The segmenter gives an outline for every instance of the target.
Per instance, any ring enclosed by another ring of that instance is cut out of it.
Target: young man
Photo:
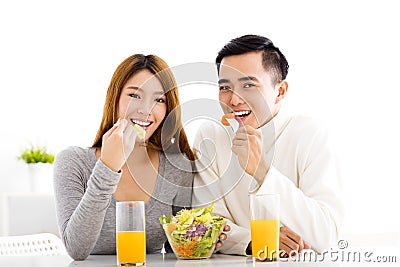
[[[219,249],[222,253],[245,255],[251,253],[249,194],[279,193],[281,202],[280,209],[280,249],[288,253],[293,250],[300,251],[305,248],[311,248],[320,253],[334,245],[338,237],[338,230],[343,214],[343,206],[341,200],[341,187],[337,164],[328,136],[328,132],[315,121],[307,117],[291,115],[280,105],[288,90],[288,84],[285,80],[289,67],[285,57],[269,39],[261,36],[247,35],[232,40],[222,48],[216,59],[219,78],[219,99],[224,114],[233,114],[240,127],[236,130],[215,123],[208,123],[202,126],[196,136],[194,147],[198,154],[199,159],[197,163],[198,173],[195,178],[193,201],[196,206],[208,205],[214,199],[215,205],[214,212],[227,218],[231,228]]]

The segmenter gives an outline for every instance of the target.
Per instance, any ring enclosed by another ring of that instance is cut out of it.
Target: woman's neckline
[[[145,206],[148,208],[151,206],[159,194],[163,179],[160,178],[163,177],[159,174],[164,172],[165,166],[165,157],[163,152],[158,150],[159,162],[157,177],[156,184],[155,186],[152,194],[147,202],[145,202]],[[89,148],[93,150],[92,154],[93,160],[94,158],[94,163],[96,163],[98,159],[96,156],[96,153],[97,149],[95,148]],[[119,200],[115,198],[114,194],[112,194],[112,200],[115,202],[119,202]]]

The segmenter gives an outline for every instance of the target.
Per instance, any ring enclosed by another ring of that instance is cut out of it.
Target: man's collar
[[[290,113],[286,108],[282,107],[281,107],[277,114],[268,122],[263,126],[259,128],[260,131],[262,135],[263,141],[263,147],[264,151],[269,151],[275,143],[278,138],[285,128],[290,119]]]

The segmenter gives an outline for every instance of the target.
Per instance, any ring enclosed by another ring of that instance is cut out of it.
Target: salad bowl
[[[212,216],[211,212],[213,208],[213,203],[210,207],[187,210],[185,209],[180,211],[174,216],[161,216],[160,221],[173,251],[178,259],[205,259],[211,257],[214,251],[219,236],[223,230],[226,223],[224,218],[217,216]]]

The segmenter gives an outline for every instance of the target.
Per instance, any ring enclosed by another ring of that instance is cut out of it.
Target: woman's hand
[[[137,134],[132,125],[128,123],[126,119],[119,120],[113,126],[113,127],[104,134],[102,138],[102,143],[101,154],[100,158],[105,165],[112,170],[116,172],[120,170],[131,153],[134,147]]]
[[[218,238],[218,240],[215,247],[214,253],[218,251],[218,250],[222,245],[222,241],[226,240],[227,239],[227,235],[225,233],[221,233]],[[230,231],[230,227],[229,225],[225,225],[223,231],[223,232],[227,232]]]

